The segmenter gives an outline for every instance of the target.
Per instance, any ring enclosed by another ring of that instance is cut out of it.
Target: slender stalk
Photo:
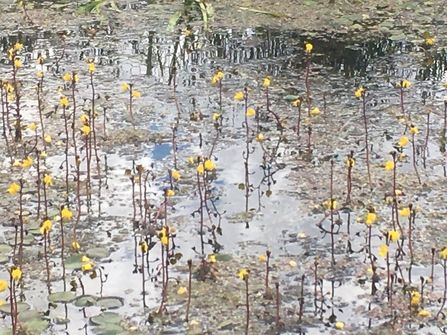
[[[368,137],[369,137],[368,132],[368,128],[366,112],[366,97],[364,92],[362,92],[362,108],[364,124],[365,132],[365,136],[366,156],[366,160],[368,179],[369,185],[372,190],[372,181],[370,167],[370,151]]]

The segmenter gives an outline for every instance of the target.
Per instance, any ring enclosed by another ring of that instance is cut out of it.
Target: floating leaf
[[[18,313],[20,313],[22,312],[30,309],[30,305],[26,303],[20,302],[17,305],[17,309]],[[0,311],[6,314],[10,314],[11,310],[11,304],[9,303],[7,303],[0,306]]]
[[[0,264],[4,264],[8,263],[9,257],[4,255],[0,255]]]
[[[300,98],[300,96],[296,95],[288,95],[284,96],[284,99],[291,101],[294,101]]]
[[[233,257],[229,254],[224,254],[218,253],[220,254],[216,254],[215,257],[217,261],[224,262],[230,261],[232,258]]]
[[[97,298],[95,296],[89,295],[83,295],[78,297],[77,297],[74,302],[74,305],[77,307],[85,307],[92,306],[96,305]]]
[[[86,255],[91,258],[96,258],[96,259],[109,257],[110,255],[110,250],[106,248],[92,248],[86,251]]]
[[[98,298],[97,301],[96,305],[104,309],[115,309],[123,306],[124,304],[124,299],[120,297],[101,297],[103,298]]]
[[[75,294],[69,291],[64,291],[62,292],[57,292],[53,293],[48,296],[48,300],[51,302],[62,303],[68,303],[74,300],[75,298]]]
[[[82,262],[82,255],[72,255],[65,260],[65,265],[66,269],[81,269],[82,266],[84,262]]]
[[[120,326],[116,324],[103,324],[94,328],[94,333],[100,335],[116,335],[121,333],[122,331],[123,333],[123,328]]]
[[[21,324],[21,330],[22,330],[24,334],[31,335],[41,335],[44,331],[46,329],[49,327],[49,321],[41,318],[34,318],[30,320],[22,323]]]
[[[117,313],[111,312],[105,312],[98,315],[94,316],[90,318],[90,322],[94,325],[115,324],[119,324],[122,319],[121,315]]]
[[[26,322],[32,319],[37,318],[42,318],[43,314],[44,313],[40,310],[31,309],[29,310],[23,311],[23,312],[19,314],[18,318],[20,322]]]

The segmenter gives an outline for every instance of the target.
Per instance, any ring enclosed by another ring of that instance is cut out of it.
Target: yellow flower
[[[52,140],[51,135],[47,135],[46,137],[45,135],[44,141],[48,143],[51,143]]]
[[[80,245],[77,241],[73,241],[71,244],[72,249],[76,251],[80,250],[81,246]]]
[[[60,98],[60,103],[62,106],[63,107],[67,107],[68,105],[68,98],[64,96]]]
[[[219,77],[216,75],[215,74],[212,78],[212,84],[216,84],[219,80]]]
[[[25,168],[31,167],[33,163],[33,159],[32,158],[28,156],[26,159],[25,158],[22,164],[22,167]]]
[[[253,108],[249,108],[246,113],[247,116],[251,117],[255,115],[256,113],[256,112]]]
[[[139,98],[141,97],[141,93],[137,90],[133,90],[132,92],[132,96],[135,98]]]
[[[213,121],[215,121],[219,119],[220,115],[219,113],[214,113],[212,117],[213,119]]]
[[[260,142],[264,139],[264,135],[262,133],[258,133],[256,137],[256,140]]]
[[[236,93],[234,97],[234,99],[238,101],[242,101],[244,99],[244,95],[242,91],[240,91]]]
[[[194,157],[192,156],[191,155],[188,159],[188,163],[190,164],[194,164]]]
[[[122,91],[126,91],[130,88],[129,87],[128,83],[125,83],[121,85],[121,89]]]
[[[372,212],[369,212],[367,215],[366,221],[364,222],[368,225],[371,225],[376,219],[376,214]]]
[[[411,125],[410,128],[410,132],[413,136],[414,135],[418,134],[419,130],[418,132],[417,126],[416,128],[414,125]]]
[[[52,226],[52,222],[50,220],[45,220],[40,228],[40,233],[43,235],[47,235],[49,232]]]
[[[345,163],[348,168],[350,167],[354,167],[355,163],[355,159],[351,157],[349,157],[349,158],[345,160]]]
[[[442,251],[442,257],[444,260],[447,259],[447,248],[444,248]]]
[[[66,220],[70,220],[72,217],[72,213],[69,208],[65,207],[64,207],[61,212],[61,215],[62,219]]]
[[[300,104],[301,100],[300,99],[296,99],[293,103],[294,108],[295,107],[298,107]]]
[[[40,157],[45,158],[47,157],[47,153],[45,151],[41,151],[40,153]]]
[[[291,260],[290,259],[289,264],[291,267],[296,267],[297,266],[297,262],[293,260]]]
[[[262,262],[266,262],[267,259],[265,255],[263,254],[259,256],[260,261]]]
[[[185,32],[185,36],[188,37],[190,35],[191,31],[192,30],[186,29]]]
[[[92,73],[94,72],[96,68],[94,63],[92,62],[90,62],[88,66],[88,70],[91,74]]]
[[[94,264],[91,262],[87,262],[89,263],[82,264],[81,270],[84,272],[87,272],[92,271]],[[93,64],[92,62],[91,64]]]
[[[426,310],[420,310],[418,314],[418,316],[424,317],[428,317],[430,316],[430,312]]]
[[[147,253],[148,250],[148,246],[146,242],[142,242],[141,244],[140,242],[140,249],[142,253]]]
[[[212,255],[209,255],[209,262],[211,263],[215,263],[217,262],[216,257],[214,254],[210,254]]]
[[[305,43],[304,41],[305,45],[305,51],[306,53],[310,53],[312,51],[313,47],[314,46],[310,43],[306,41]]]
[[[216,75],[219,79],[223,79],[223,78],[224,75],[222,71],[218,71]]]
[[[205,165],[201,164],[199,166],[198,164],[197,171],[200,175],[202,175],[204,174],[204,166]]]
[[[63,76],[63,80],[65,81],[69,81],[73,78],[72,77],[70,73],[65,73]]]
[[[265,87],[269,87],[270,85],[270,79],[268,78],[264,78],[263,85]]]
[[[9,94],[8,96],[8,100],[11,101],[15,101],[15,96],[13,94]]]
[[[407,208],[403,208],[402,210],[399,210],[399,215],[403,217],[409,217],[411,213],[410,209],[408,208],[410,207],[405,207]]]
[[[4,292],[8,287],[8,283],[7,281],[2,279],[1,281],[0,279],[0,292]]]
[[[89,126],[88,125],[84,125],[82,128],[82,133],[87,136],[88,136],[91,130]]]
[[[385,165],[385,170],[389,171],[394,169],[395,166],[393,161],[389,160],[391,161],[387,161]]]
[[[207,171],[211,171],[215,169],[215,164],[209,159],[208,159],[204,162],[204,166]]]
[[[413,305],[414,306],[419,304],[420,300],[420,293],[417,291],[413,291],[411,294],[411,305]]]
[[[19,60],[21,59],[15,58],[14,62],[14,66],[17,68],[23,67],[22,66],[22,62]]]
[[[74,77],[74,81],[77,82],[79,81],[79,77],[78,74],[75,74]]]
[[[398,85],[398,87],[407,88],[409,88],[411,86],[411,82],[406,79],[402,80]]]
[[[81,259],[82,262],[89,262],[90,260],[91,259],[86,256],[84,254]]]
[[[319,108],[315,107],[313,109],[312,107],[311,114],[314,115],[315,115],[315,116],[320,114],[320,112]]]
[[[11,272],[11,276],[13,280],[17,281],[21,279],[22,275],[22,271],[18,268],[14,268]]]
[[[406,146],[407,143],[408,145],[409,140],[406,136],[402,136],[398,143],[399,146],[402,147]]]
[[[44,57],[40,55],[39,55],[37,59],[37,64],[42,65],[44,63],[45,59],[45,57]]]
[[[335,199],[330,200],[332,201],[325,201],[323,204],[326,208],[331,209],[335,209],[337,205],[337,203]]]
[[[32,131],[34,131],[36,128],[37,127],[35,123],[32,123],[29,125],[29,129]]]
[[[404,195],[404,192],[402,190],[398,189],[395,190],[395,195],[398,196]]]
[[[171,176],[176,180],[178,180],[180,177],[180,173],[176,170],[172,170],[171,172]]]
[[[22,167],[22,163],[18,160],[15,160],[13,164],[14,167]]]
[[[425,42],[426,42],[427,45],[433,45],[435,43],[435,39],[433,38],[426,38]]]
[[[339,321],[335,323],[335,328],[339,330],[345,329],[344,328],[345,325],[344,322]]]
[[[358,98],[362,97],[364,95],[365,89],[362,87],[361,87],[355,91],[355,97]]]
[[[379,253],[379,257],[385,257],[387,255],[388,251],[388,246],[385,244],[381,246],[380,249]]]
[[[389,231],[388,233],[388,237],[390,240],[395,242],[396,241],[399,239],[399,232],[395,231]]]
[[[53,185],[52,178],[49,174],[46,174],[43,180],[45,185],[48,187],[48,186],[52,186]]]
[[[40,71],[36,73],[36,77],[39,78],[41,78],[43,76],[43,72],[41,71]]]
[[[16,50],[21,50],[23,48],[23,44],[19,43],[21,42],[16,42],[14,48]]]
[[[163,246],[167,246],[169,243],[169,238],[166,236],[162,236],[160,240]]]
[[[182,295],[187,293],[188,291],[186,287],[183,286],[179,287],[179,288],[177,292],[177,294]]]
[[[82,114],[80,118],[80,122],[81,124],[85,124],[88,123],[89,119],[87,114],[83,113],[85,114]]]
[[[249,274],[249,272],[245,269],[243,269],[239,271],[238,276],[240,279],[245,281],[248,280]]]
[[[175,191],[170,189],[171,190],[168,190],[166,195],[168,196],[166,197],[171,197],[175,195]]]

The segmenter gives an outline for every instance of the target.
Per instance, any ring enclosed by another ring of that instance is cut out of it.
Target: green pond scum
[[[0,335],[69,334],[125,335],[132,334],[443,334],[447,332],[447,238],[445,232],[447,173],[446,150],[447,100],[445,3],[441,2],[337,1],[310,0],[285,2],[220,0],[132,1],[0,1],[1,192],[0,259]]]

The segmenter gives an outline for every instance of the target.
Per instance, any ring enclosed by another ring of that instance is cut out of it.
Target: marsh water
[[[356,3],[335,4],[333,26],[321,26],[329,20],[323,1],[301,4],[311,20],[318,12],[322,17],[310,31],[303,17],[297,19],[282,6],[276,7],[263,0],[257,4],[215,3],[215,18],[206,30],[200,12],[190,10],[176,26],[169,22],[183,7],[183,3],[118,2],[116,9],[106,2],[99,13],[75,13],[78,3],[29,2],[26,13],[17,5],[2,1],[0,79],[12,81],[12,68],[7,51],[19,41],[23,46],[18,55],[23,65],[18,71],[22,125],[38,124],[36,132],[24,129],[22,142],[14,144],[12,159],[22,161],[28,153],[35,161],[30,168],[12,167],[6,141],[2,141],[2,219],[0,249],[0,279],[10,280],[9,268],[18,261],[16,251],[18,222],[24,218],[23,277],[18,285],[19,319],[25,334],[243,334],[245,325],[245,283],[237,277],[240,269],[250,269],[249,285],[251,310],[249,334],[366,334],[441,334],[445,332],[443,248],[447,246],[444,227],[446,175],[444,117],[446,55],[442,4],[399,4],[397,9],[377,4],[356,9]],[[385,240],[394,223],[394,211],[386,199],[393,191],[393,174],[383,168],[394,150],[407,154],[397,164],[397,188],[405,192],[398,198],[398,207],[418,206],[410,236],[405,217],[401,245]],[[59,97],[67,95],[72,110],[71,86],[61,78],[74,70],[79,76],[75,94],[78,104],[75,127],[80,157],[81,194],[76,194],[76,162],[71,140],[71,124],[67,135]],[[48,157],[40,162],[40,172],[52,175],[54,185],[47,190],[48,219],[55,220],[47,248],[39,228],[43,220],[37,215],[36,152],[45,147]],[[182,256],[168,268],[171,277],[162,321],[157,312],[162,298],[160,241],[154,232],[164,225],[174,228],[173,252]],[[93,106],[98,115],[95,131],[98,139],[99,174],[95,159],[91,166],[91,189],[86,191],[88,140],[84,139],[78,119]],[[211,277],[193,279],[189,322],[184,321],[188,294],[180,293],[179,287],[188,287],[188,258],[197,270],[215,254]],[[82,200],[76,238],[82,249],[71,248],[74,219],[65,223],[64,240],[58,218],[62,204],[77,213],[78,196]],[[279,321],[276,314],[277,300],[265,296],[265,264],[259,257],[270,250],[270,288],[279,283]],[[45,143],[40,133],[39,107],[35,88],[40,70],[44,74],[43,101],[45,135],[51,135],[51,143]],[[362,103],[353,93],[364,86],[372,186],[368,183]],[[11,334],[10,290],[0,293],[3,334]],[[198,182],[197,159],[200,155],[215,162],[215,169]],[[248,106],[256,109],[257,115],[246,120],[244,103],[233,99],[237,91],[248,93]],[[347,201],[347,157],[354,152],[351,200]],[[132,83],[142,96],[133,99],[131,116],[128,92],[121,90],[123,83]],[[137,176],[138,165],[145,166],[144,189],[133,185],[129,175]],[[7,189],[21,178],[26,183],[20,196],[8,194]],[[154,242],[145,267],[139,244],[143,241]],[[386,259],[378,255],[383,244],[388,242],[392,269],[387,269]],[[83,254],[94,261],[94,271],[80,271]],[[369,231],[364,218],[373,206],[378,217]],[[412,85],[404,91],[404,114],[398,84],[406,78]],[[309,106],[319,108],[319,115],[308,115],[306,80],[311,91]],[[412,138],[404,124],[407,116],[420,131]],[[389,270],[395,276],[393,305],[388,294]],[[223,72],[220,105],[219,85],[211,83],[218,70]],[[324,205],[332,195],[339,205],[332,212]],[[206,185],[207,207],[201,207],[201,186]],[[422,292],[422,301],[411,305],[411,293]],[[411,140],[403,149],[396,145],[405,133]],[[292,103],[301,97],[301,120],[297,127],[298,109]],[[178,169],[181,176],[176,182],[169,175],[169,170]],[[97,66],[91,77],[85,58]],[[305,54],[305,41],[314,45],[311,54]],[[407,22],[419,13],[421,17],[409,27]],[[175,195],[166,199],[166,188],[175,191]],[[40,55],[46,58],[42,66],[36,63]],[[270,78],[268,93],[263,79]],[[65,182],[68,163],[68,195]],[[217,125],[212,115],[219,113]],[[410,262],[409,237],[412,242]]]

